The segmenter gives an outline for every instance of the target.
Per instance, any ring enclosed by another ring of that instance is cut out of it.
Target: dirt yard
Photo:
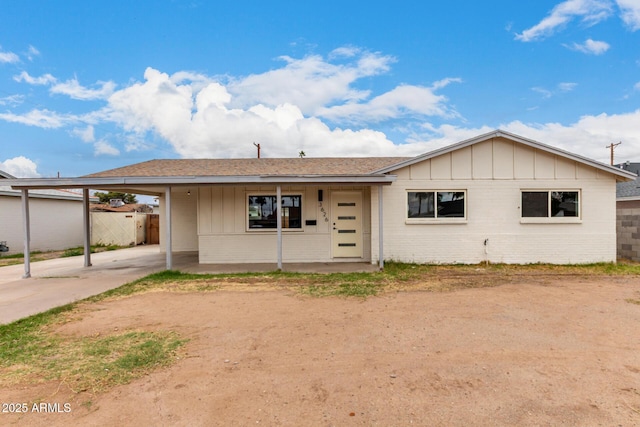
[[[189,340],[175,365],[102,394],[74,393],[71,385],[57,381],[0,390],[0,403],[28,403],[28,414],[0,414],[0,425],[72,425],[170,426],[229,425],[339,426],[351,425],[506,426],[629,426],[640,425],[640,279],[633,277],[520,279],[498,286],[442,292],[407,291],[387,293],[366,299],[329,297],[315,298],[280,289],[234,290],[229,288],[205,293],[154,292],[87,306],[80,319],[61,326],[59,333],[77,335],[107,334],[114,330],[173,330]],[[48,411],[32,412],[33,402],[51,404]]]

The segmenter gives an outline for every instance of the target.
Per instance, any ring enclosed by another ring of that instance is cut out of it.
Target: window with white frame
[[[466,218],[466,191],[456,190],[458,191],[434,191],[430,190],[420,191],[412,191],[407,192],[407,206],[408,208],[407,219],[425,219]]]
[[[566,217],[571,217],[575,218],[580,216],[580,192],[576,190],[564,191],[552,191],[529,190],[521,192],[521,214],[522,218],[543,218]]]
[[[253,230],[268,229],[277,229],[277,195],[248,195],[248,228]],[[301,205],[302,195],[283,195],[281,198],[281,205],[282,229],[302,229],[302,209]]]

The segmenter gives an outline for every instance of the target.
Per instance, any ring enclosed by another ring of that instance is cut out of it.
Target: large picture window
[[[522,191],[522,218],[540,218],[563,217],[579,217],[579,191]]]
[[[275,195],[248,195],[248,225],[249,229],[277,229],[277,199]],[[302,229],[301,204],[302,195],[286,195],[281,197],[281,205],[282,229]]]
[[[408,212],[407,219],[438,218],[466,218],[465,205],[466,191],[408,191]]]

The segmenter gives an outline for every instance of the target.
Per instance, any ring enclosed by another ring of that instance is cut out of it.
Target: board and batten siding
[[[277,236],[275,230],[261,231],[247,229],[247,196],[259,194],[276,194],[275,186],[212,186],[198,188],[197,231],[200,263],[272,263],[277,261]],[[355,190],[363,192],[363,230],[364,250],[363,261],[371,261],[370,242],[371,237],[370,212],[370,187],[310,186],[282,186],[282,194],[302,195],[302,230],[283,230],[283,262],[313,262],[352,261],[353,259],[331,259],[331,193],[335,191],[351,191]],[[318,190],[323,190],[323,202],[318,202]],[[315,220],[317,225],[305,225],[308,220]]]
[[[398,178],[392,185],[383,188],[384,214],[384,259],[422,263],[478,263],[486,261],[494,263],[573,263],[612,262],[616,260],[616,239],[615,176],[579,162],[511,141],[495,138],[408,166],[393,172]],[[521,220],[521,190],[580,190],[580,219],[571,223],[526,223]],[[407,222],[407,192],[421,190],[466,191],[466,221],[459,223],[446,223],[412,224]],[[377,209],[372,212],[372,227],[375,231],[378,226]],[[375,208],[378,203],[377,192],[372,192],[371,203]],[[372,236],[372,247],[378,247],[378,237],[375,232]],[[378,253],[374,251],[371,262],[378,262]]]

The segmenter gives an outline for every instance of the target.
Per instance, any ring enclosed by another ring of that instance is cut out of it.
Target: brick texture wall
[[[640,262],[640,208],[630,208],[618,207],[616,221],[617,243],[617,254],[618,258],[622,258]]]

